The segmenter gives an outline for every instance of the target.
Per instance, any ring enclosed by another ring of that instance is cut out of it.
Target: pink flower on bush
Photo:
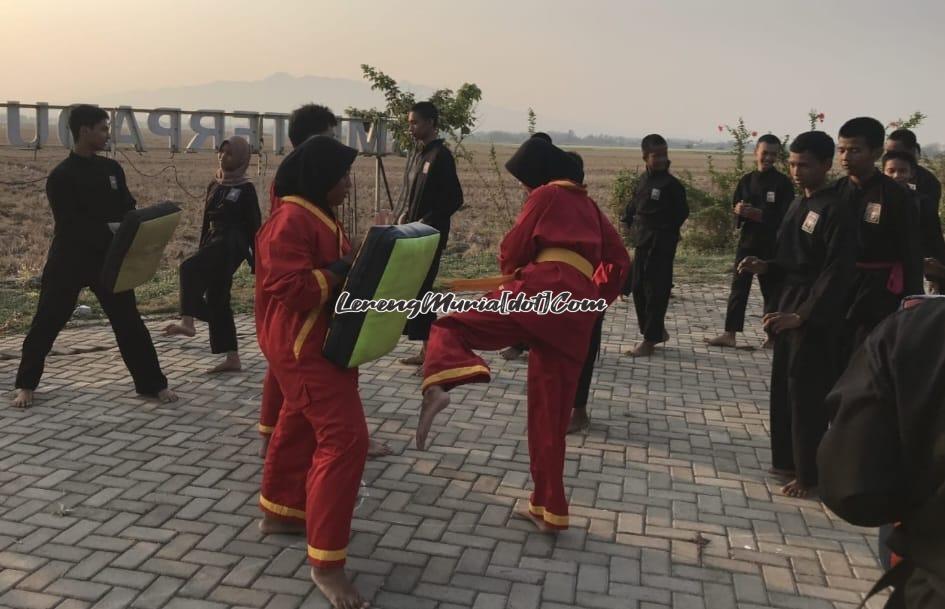
[[[757,131],[752,131],[751,134],[752,137],[757,137],[758,134]]]
[[[818,120],[822,123],[823,123],[825,118],[825,114],[822,112],[817,115]]]
[[[719,132],[722,132],[724,129],[723,125],[722,126],[721,124],[717,126]]]

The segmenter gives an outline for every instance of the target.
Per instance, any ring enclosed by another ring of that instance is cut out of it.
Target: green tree
[[[928,116],[919,111],[915,111],[910,116],[905,119],[900,118],[887,124],[886,131],[898,129],[914,129],[920,125]]]
[[[529,134],[534,134],[536,131],[537,117],[533,109],[529,106],[527,116],[528,128],[527,130]]]
[[[401,151],[409,151],[415,146],[409,134],[407,118],[410,109],[417,100],[412,92],[402,90],[394,78],[368,64],[361,64],[363,77],[370,82],[372,90],[377,90],[383,93],[386,105],[384,109],[363,109],[348,107],[345,112],[352,117],[372,121],[379,119],[386,119],[391,137]],[[465,83],[456,90],[445,88],[436,91],[428,98],[438,109],[440,118],[439,127],[453,143],[456,150],[460,149],[463,139],[475,129],[477,121],[476,107],[482,96],[482,91],[476,84]]]

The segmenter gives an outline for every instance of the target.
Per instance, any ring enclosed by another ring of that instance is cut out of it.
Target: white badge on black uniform
[[[113,175],[109,175],[109,181],[110,185],[113,190],[118,190],[118,182],[117,177]]]
[[[880,223],[882,212],[882,203],[870,203],[866,206],[866,210],[864,215],[864,219],[867,223],[876,224]]]
[[[422,173],[424,174],[428,174],[431,166],[431,162],[430,161],[426,161],[423,166],[422,169]]]
[[[801,227],[803,231],[808,233],[812,235],[819,220],[820,216],[817,212],[809,211]]]
[[[233,202],[236,202],[239,198],[241,193],[240,189],[236,188],[230,188],[226,196],[226,200]]]
[[[775,191],[767,191],[766,194],[766,202],[769,203],[775,203],[776,199],[776,195]]]
[[[661,193],[660,189],[656,188],[652,188],[651,191],[650,198],[653,200],[660,200]]]

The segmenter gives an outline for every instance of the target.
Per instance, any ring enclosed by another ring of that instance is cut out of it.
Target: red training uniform
[[[568,508],[563,482],[566,436],[576,390],[598,312],[580,312],[542,315],[534,312],[498,313],[472,311],[448,315],[436,321],[430,333],[425,360],[423,390],[437,384],[447,390],[460,384],[489,381],[490,369],[474,350],[495,350],[524,342],[530,349],[528,372],[528,444],[534,489],[528,510],[554,528],[563,529],[568,527]],[[485,298],[500,298],[502,291],[531,296],[544,291],[571,293],[571,299],[604,299],[609,303],[617,298],[631,264],[619,234],[582,187],[570,181],[556,181],[532,190],[513,227],[501,242],[499,259],[502,273],[515,276]]]
[[[270,437],[276,426],[283,401],[283,396],[277,380],[268,366],[263,381],[263,386],[261,400],[260,417],[258,425],[258,430],[262,436]],[[275,182],[270,184],[269,199],[270,204],[269,217],[271,218],[281,203],[281,199],[275,195]]]
[[[325,268],[351,250],[341,224],[318,207],[299,197],[282,197],[282,202],[257,235],[256,288],[256,323],[259,344],[284,398],[265,461],[259,505],[268,516],[306,522],[309,561],[318,568],[344,565],[353,514],[368,449],[368,431],[358,391],[358,369],[343,369],[325,359],[321,352],[327,330],[333,300]]]

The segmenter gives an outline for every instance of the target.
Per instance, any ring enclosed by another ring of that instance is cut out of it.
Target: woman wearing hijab
[[[358,152],[327,136],[313,136],[287,156],[278,169],[273,192],[282,202],[259,231],[256,241],[256,276],[255,309],[258,343],[285,399],[266,454],[260,499],[263,518],[259,526],[264,534],[305,532],[312,579],[335,607],[348,609],[367,606],[343,572],[351,524],[368,450],[368,432],[358,389],[358,369],[343,369],[325,359],[321,352],[338,289],[350,268],[355,253],[336,214],[350,187],[349,170]]]
[[[225,353],[227,359],[207,372],[214,373],[241,370],[234,319],[230,305],[232,277],[244,260],[253,268],[253,243],[261,222],[261,217],[256,190],[246,173],[251,159],[250,144],[242,137],[234,136],[223,141],[218,150],[219,166],[214,179],[208,186],[198,251],[180,265],[180,293],[181,321],[166,326],[165,335],[195,336],[195,318],[208,323],[212,354]]]
[[[598,313],[580,312],[542,315],[534,312],[495,313],[473,311],[445,316],[434,323],[429,340],[422,387],[423,399],[416,437],[417,447],[423,450],[435,415],[449,404],[448,390],[461,384],[489,381],[490,370],[474,350],[496,350],[523,342],[529,347],[528,374],[528,443],[534,489],[527,509],[520,512],[546,532],[567,528],[569,520],[563,481],[565,439],[580,375]],[[572,299],[603,299],[610,303],[618,296],[629,267],[629,258],[617,231],[578,182],[575,162],[563,151],[542,138],[529,138],[506,164],[508,170],[530,193],[515,223],[500,245],[499,261],[502,273],[513,277],[485,297],[499,299],[503,291],[530,296],[547,291],[555,293],[570,292]]]

